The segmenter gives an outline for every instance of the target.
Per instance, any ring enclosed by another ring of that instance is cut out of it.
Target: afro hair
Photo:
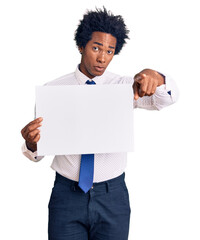
[[[100,9],[96,8],[96,11],[87,11],[83,18],[80,22],[75,33],[75,37],[76,45],[79,47],[85,47],[87,43],[91,40],[93,31],[94,32],[101,32],[108,33],[115,37],[117,40],[116,48],[115,51],[115,55],[119,54],[119,53],[126,42],[126,39],[129,39],[128,35],[129,31],[127,28],[121,15],[118,15],[114,16],[109,10],[108,12],[104,6],[103,9]]]

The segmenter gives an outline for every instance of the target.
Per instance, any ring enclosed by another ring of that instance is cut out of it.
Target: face
[[[80,67],[81,72],[85,74],[88,78],[92,79],[96,76],[101,76],[104,72],[111,61],[114,55],[115,50],[117,41],[115,37],[110,34],[101,32],[93,32],[92,37],[92,39],[86,44],[85,48],[81,47],[79,49],[82,54],[81,62]]]

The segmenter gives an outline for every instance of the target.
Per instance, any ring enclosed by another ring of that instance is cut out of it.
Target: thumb
[[[142,76],[140,74],[136,74],[134,78],[135,83],[136,82],[140,82],[138,81],[142,80]]]
[[[143,79],[147,76],[146,75],[145,73],[139,73],[135,75],[134,80],[136,82],[140,83],[142,79]]]

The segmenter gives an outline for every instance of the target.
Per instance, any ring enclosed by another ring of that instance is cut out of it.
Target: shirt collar
[[[91,80],[79,70],[79,65],[78,65],[75,71],[75,76],[79,84],[81,85],[86,84],[84,83],[88,80]],[[105,75],[106,75],[105,71],[101,76],[97,76],[91,79],[97,84],[104,84],[106,80]]]

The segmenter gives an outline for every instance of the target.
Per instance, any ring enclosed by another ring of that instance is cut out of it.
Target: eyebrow
[[[95,42],[93,43],[101,46],[103,46],[103,44],[98,42]],[[109,48],[114,49],[116,48],[112,46],[108,46],[110,47]]]

